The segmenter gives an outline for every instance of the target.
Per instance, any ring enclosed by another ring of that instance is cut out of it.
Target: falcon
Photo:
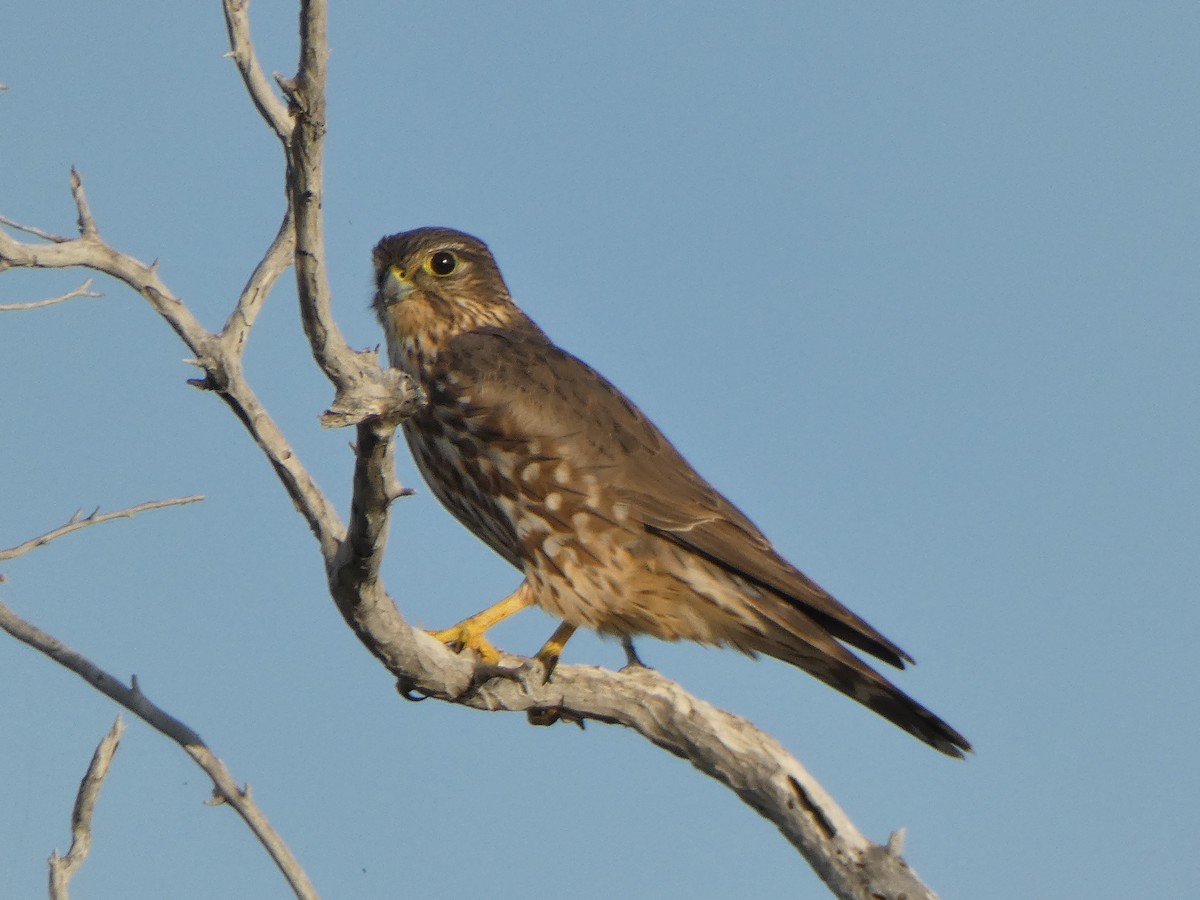
[[[603,376],[558,346],[515,305],[487,245],[472,236],[447,228],[423,228],[383,237],[373,251],[376,290],[373,306],[385,333],[390,363],[410,376],[424,389],[428,402],[401,426],[416,463],[434,495],[458,520],[525,576],[509,597],[435,636],[456,649],[471,648],[491,663],[500,656],[484,635],[495,623],[534,603],[562,622],[537,656],[549,677],[567,640],[581,626],[628,641],[635,635],[732,647],[752,656],[761,653],[793,664],[947,755],[961,757],[971,746],[959,732],[891,684],[846,647],[852,647],[900,669],[913,659],[783,558],[745,515],[701,477],[640,410]]]

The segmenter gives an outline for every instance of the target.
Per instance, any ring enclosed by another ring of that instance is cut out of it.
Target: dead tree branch
[[[49,893],[51,900],[69,900],[69,881],[86,859],[91,845],[93,811],[103,784],[125,728],[122,718],[118,715],[111,728],[98,745],[78,790],[72,814],[72,840],[67,855],[60,857],[55,850],[49,859]]]
[[[188,497],[151,501],[132,507],[109,513],[100,514],[98,509],[85,517],[79,510],[63,525],[14,547],[0,550],[0,561],[16,558],[36,548],[44,545],[60,537],[90,526],[100,524],[122,518],[130,518],[141,512],[197,502],[205,498],[201,495],[193,495]]]
[[[136,676],[126,685],[56,638],[20,617],[0,601],[0,628],[78,675],[94,688],[126,708],[162,734],[179,744],[213,782],[213,795],[220,802],[228,803],[244,821],[267,851],[298,897],[315,899],[317,894],[303,869],[250,796],[249,786],[240,787],[226,768],[195,731],[149,700],[141,690]]]
[[[93,279],[88,278],[81,286],[59,296],[40,300],[21,303],[7,304],[0,304],[0,312],[26,311],[58,304],[76,298],[101,298],[105,295],[90,290]]]
[[[281,141],[287,143],[293,127],[286,104],[278,97],[259,63],[250,36],[248,10],[249,0],[223,0],[223,8],[231,50],[228,55],[236,64],[250,98],[264,120]]]

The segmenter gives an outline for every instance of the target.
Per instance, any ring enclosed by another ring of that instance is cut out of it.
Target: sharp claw
[[[411,702],[419,702],[429,699],[428,695],[415,693],[415,684],[407,679],[402,679],[397,682],[396,687],[397,692],[405,699]]]
[[[558,654],[548,655],[544,657],[540,655],[534,659],[542,665],[544,671],[541,683],[545,684],[549,682],[552,674],[556,668],[559,661]]]
[[[563,622],[536,655],[535,660],[541,663],[544,668],[543,684],[548,682],[557,665],[562,651],[566,643],[576,630],[576,626]]]
[[[527,720],[531,725],[547,727],[555,724],[560,721],[565,723],[578,725],[579,729],[584,731],[584,719],[559,707],[535,707],[527,710]]]
[[[499,678],[514,681],[522,681],[523,667],[509,667],[483,662],[476,666],[472,673],[472,686],[478,688],[490,680]]]
[[[535,707],[527,710],[527,720],[530,725],[547,727],[552,725],[559,721],[560,717],[559,711],[553,708]]]

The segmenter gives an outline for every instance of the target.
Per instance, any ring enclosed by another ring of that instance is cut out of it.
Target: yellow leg
[[[558,627],[550,638],[539,651],[535,658],[542,663],[545,669],[545,679],[548,681],[559,660],[561,653],[567,642],[576,630],[576,626],[563,622]]]
[[[527,582],[523,582],[512,594],[494,605],[444,630],[428,632],[438,640],[452,647],[475,650],[483,661],[494,664],[500,659],[500,653],[485,637],[485,632],[498,623],[532,604],[533,599]]]

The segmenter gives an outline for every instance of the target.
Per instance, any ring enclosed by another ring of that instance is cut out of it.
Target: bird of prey
[[[580,626],[625,639],[638,635],[734,647],[748,654],[763,653],[792,664],[847,695],[947,755],[962,756],[971,746],[955,729],[893,686],[843,645],[849,645],[898,668],[913,660],[904,651],[790,564],[744,514],[702,478],[633,403],[596,371],[555,344],[514,303],[489,248],[473,236],[445,228],[422,228],[385,237],[374,247],[375,310],[385,332],[389,360],[423,387],[428,403],[401,426],[418,467],[435,496],[456,518],[525,576],[511,596],[435,636],[452,646],[473,648],[488,662],[500,658],[484,634],[491,625],[534,603],[563,622],[537,656],[550,672],[570,635]]]

